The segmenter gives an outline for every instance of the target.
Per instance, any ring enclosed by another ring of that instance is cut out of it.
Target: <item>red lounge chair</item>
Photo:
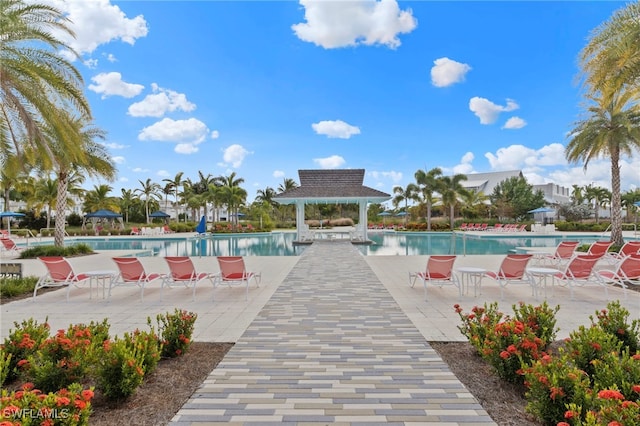
[[[505,298],[504,297],[503,289],[509,284],[529,284],[532,288],[532,296],[534,293],[534,285],[530,278],[526,274],[526,268],[528,263],[533,256],[530,254],[509,254],[504,258],[498,271],[496,272],[488,271],[484,275],[495,280],[499,284],[501,293],[501,299]]]
[[[138,227],[132,227],[130,235],[140,235],[140,231]]]
[[[640,241],[629,241],[622,246],[618,252],[610,252],[606,255],[610,263],[615,263],[622,260],[626,257],[631,254],[640,253]]]
[[[140,288],[140,300],[143,300],[144,289],[147,284],[151,282],[160,279],[164,280],[162,281],[161,288],[164,283],[165,274],[161,274],[157,273],[147,274],[139,259],[134,257],[117,257],[112,259],[118,267],[120,273],[110,282],[108,297],[111,297],[112,288],[121,285],[133,285]]]
[[[554,263],[559,264],[563,262],[571,259],[575,254],[576,249],[580,242],[574,241],[562,241],[556,248],[554,255],[547,256],[543,259]]]
[[[235,283],[241,285],[245,284],[246,290],[245,300],[248,300],[249,281],[253,279],[258,288],[261,280],[261,273],[247,271],[245,265],[244,260],[242,256],[218,256],[217,259],[220,270],[220,274],[216,276],[216,283],[226,283],[229,287]]]
[[[607,286],[594,275],[593,271],[595,264],[604,256],[586,255],[580,255],[572,258],[567,265],[564,271],[559,272],[553,276],[562,284],[565,284],[569,286],[571,293],[571,298],[573,301],[574,293],[574,286],[584,286],[588,284],[594,284],[603,286],[605,290],[605,295],[608,296]]]
[[[409,273],[409,280],[412,289],[419,278],[423,283],[425,300],[427,300],[427,283],[441,287],[445,285],[452,285],[458,288],[459,296],[462,297],[462,288],[455,274],[453,274],[453,265],[456,259],[456,255],[431,255],[428,260],[425,271]]]
[[[78,286],[78,284],[85,282],[91,278],[90,275],[82,274],[76,274],[68,261],[64,257],[58,256],[52,256],[48,257],[39,257],[38,259],[43,262],[48,272],[36,282],[33,294],[33,299],[35,299],[38,289],[48,287],[60,287],[67,286],[66,299],[69,300],[69,295],[72,284]]]
[[[493,227],[493,231],[496,232],[502,232],[504,229],[503,224],[499,223],[496,223]]]
[[[587,254],[592,255],[603,256],[607,254],[608,250],[614,242],[610,241],[597,241],[593,243],[592,243],[588,250]]]
[[[467,223],[462,223],[460,226],[460,230],[462,231],[466,231],[468,230],[468,226]]]
[[[164,285],[169,287],[173,284],[178,285],[182,285],[188,288],[192,287],[192,298],[195,302],[196,284],[203,280],[208,279],[215,288],[215,283],[214,279],[217,274],[204,272],[198,273],[195,268],[190,258],[185,256],[181,256],[179,257],[164,257],[170,269],[170,274],[165,278]]]
[[[17,253],[22,250],[22,248],[16,245],[14,241],[10,238],[6,237],[8,238],[0,238],[1,243],[2,241],[3,249],[6,251],[13,251]]]
[[[619,285],[624,289],[625,299],[627,296],[627,289],[628,285],[640,285],[640,253],[634,253],[624,258],[615,270],[608,270],[604,269],[596,272],[596,277],[605,284],[610,283],[615,285]]]

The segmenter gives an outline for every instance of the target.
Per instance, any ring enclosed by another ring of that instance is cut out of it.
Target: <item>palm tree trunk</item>
[[[623,246],[622,223],[621,203],[620,182],[619,155],[619,149],[612,149],[611,156],[611,182],[612,186],[611,209],[612,213],[611,228],[611,240],[616,245]]]
[[[54,231],[54,245],[57,247],[64,247],[65,224],[66,220],[65,214],[67,203],[67,173],[59,173],[58,178],[58,186],[56,204],[55,233]]]
[[[431,203],[430,201],[427,201],[427,231],[431,231],[431,207],[432,209]]]
[[[450,207],[450,228],[452,232],[454,229],[454,219],[455,209],[455,205],[452,204]]]

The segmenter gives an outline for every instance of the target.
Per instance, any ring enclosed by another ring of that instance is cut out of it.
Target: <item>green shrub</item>
[[[0,278],[0,297],[4,298],[13,297],[25,294],[32,293],[38,280],[38,277],[24,277],[22,278]]]
[[[488,305],[485,302],[484,307],[473,306],[470,314],[463,314],[461,307],[457,304],[453,307],[460,317],[462,325],[457,327],[461,332],[469,341],[475,349],[478,355],[482,356],[485,343],[488,333],[498,324],[503,317],[503,313],[498,310],[498,303],[494,302]]]
[[[66,257],[83,254],[90,254],[94,251],[86,244],[81,243],[64,247],[58,247],[50,245],[42,246],[37,246],[26,249],[21,252],[19,257],[22,259],[29,259],[44,256],[66,256]]]
[[[597,320],[592,316],[589,317],[593,325],[596,325],[606,332],[614,336],[622,342],[623,348],[627,347],[632,354],[640,350],[640,320],[636,318],[629,323],[630,312],[625,308],[621,306],[619,301],[612,301],[607,304],[607,308],[595,313]]]
[[[582,407],[587,399],[590,392],[590,381],[588,376],[572,362],[572,357],[561,348],[559,356],[546,355],[524,370],[525,386],[527,387],[526,396],[527,401],[526,410],[547,425],[554,425],[565,419],[566,405],[572,403]],[[580,411],[578,417],[585,415]]]
[[[545,344],[544,349],[546,350],[549,344],[555,340],[558,329],[556,326],[556,320],[555,316],[561,307],[558,305],[554,308],[549,307],[546,301],[538,306],[529,305],[521,302],[517,305],[513,305],[514,317],[518,320],[522,322],[536,334]]]
[[[616,337],[595,326],[591,327],[580,326],[579,328],[571,333],[569,338],[565,340],[565,347],[567,351],[571,356],[571,360],[576,367],[584,371],[588,377],[592,377],[595,369],[593,361],[601,358],[606,354],[612,352],[619,353],[622,344]]]
[[[126,335],[124,339],[116,339],[112,342],[106,340],[103,345],[103,349],[97,369],[97,375],[98,387],[107,399],[112,400],[121,400],[131,396],[142,382],[144,377],[144,364],[145,352],[131,345],[131,338]]]
[[[44,394],[33,388],[32,384],[28,383],[23,386],[21,390],[10,392],[2,390],[0,401],[0,419],[6,419],[6,422],[0,422],[3,425],[25,425],[70,426],[84,426],[89,425],[89,419],[91,412],[91,403],[94,393],[92,389],[83,389],[80,384],[75,383],[54,393]]]
[[[36,387],[44,392],[54,392],[75,382],[79,382],[87,376],[91,362],[91,331],[89,327],[82,325],[71,325],[67,331],[59,330],[56,335],[42,342],[36,352],[28,357],[28,364],[26,368],[26,375],[32,380]]]
[[[131,348],[135,349],[137,353],[141,354],[142,358],[142,367],[146,376],[155,370],[160,359],[161,353],[161,345],[155,332],[153,329],[149,332],[144,332],[137,329],[131,334],[125,333],[123,338]]]
[[[0,385],[3,385],[8,377],[11,366],[11,362],[12,354],[4,351],[4,349],[0,348]]]
[[[156,319],[162,348],[161,352],[163,357],[176,357],[182,355],[189,348],[191,341],[191,337],[193,333],[194,325],[197,318],[197,314],[178,309],[176,308],[173,314],[166,313],[157,315]],[[151,319],[148,317],[148,323],[151,327]]]
[[[44,323],[40,324],[32,318],[24,320],[20,323],[14,322],[15,330],[10,330],[8,337],[3,341],[2,349],[5,359],[8,359],[7,374],[4,381],[0,384],[13,381],[18,378],[20,372],[18,367],[23,365],[29,356],[35,354],[39,347],[49,336],[50,328],[47,322],[48,318],[46,318]]]

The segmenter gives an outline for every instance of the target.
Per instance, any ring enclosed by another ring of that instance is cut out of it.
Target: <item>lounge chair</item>
[[[458,288],[458,292],[460,297],[462,296],[462,288],[457,277],[453,272],[453,266],[456,259],[456,255],[431,255],[428,260],[425,271],[409,272],[409,284],[413,288],[418,279],[422,281],[424,288],[424,296],[427,301],[427,284],[432,285],[436,285],[442,288],[445,285],[452,285]]]
[[[197,273],[191,259],[186,256],[181,256],[179,257],[165,257],[165,260],[169,266],[170,272],[164,279],[163,287],[172,287],[172,285],[180,285],[188,288],[192,287],[192,298],[195,302],[196,286],[200,281],[207,279],[215,288],[215,278],[218,274],[205,272]]]
[[[2,241],[2,246],[4,251],[19,253],[22,249],[22,247],[17,246],[15,242],[10,238],[6,237],[8,238],[0,238],[1,243]]]
[[[592,243],[588,250],[587,254],[591,255],[604,256],[608,253],[608,249],[610,248],[613,243],[612,241],[597,241],[593,243]]]
[[[564,270],[554,275],[554,277],[561,284],[569,285],[572,301],[574,297],[574,286],[584,286],[590,284],[601,285],[605,290],[605,295],[608,296],[607,284],[605,284],[595,276],[594,271],[595,264],[604,256],[600,255],[585,255],[577,255],[571,259]]]
[[[545,256],[543,260],[559,265],[563,262],[568,261],[575,256],[575,251],[579,244],[579,241],[562,241],[556,248],[555,252],[551,255]]]
[[[10,234],[9,234],[8,230],[6,230],[2,229],[1,231],[0,229],[0,239],[3,238],[10,238]]]
[[[631,254],[640,253],[640,241],[629,241],[622,246],[618,252],[607,252],[607,260],[611,263],[615,263],[620,261]]]
[[[532,295],[535,295],[535,287],[533,282],[526,273],[526,268],[530,260],[534,256],[531,254],[508,254],[503,260],[499,269],[497,272],[489,271],[484,274],[486,276],[494,280],[499,284],[501,293],[501,299],[504,299],[504,288],[509,284],[528,284],[532,289]]]
[[[137,227],[132,227],[130,234],[131,235],[140,235],[140,229]]]
[[[218,256],[217,259],[220,270],[220,274],[216,275],[216,285],[226,283],[229,287],[233,284],[245,285],[246,291],[245,300],[248,300],[249,281],[253,279],[258,288],[261,280],[261,273],[255,272],[247,271],[244,260],[242,256]]]
[[[72,285],[78,286],[79,284],[90,280],[91,276],[86,274],[76,274],[67,259],[61,256],[51,256],[47,257],[39,257],[38,259],[44,264],[47,269],[47,273],[38,280],[34,288],[33,297],[34,300],[39,289],[47,287],[67,287],[66,298],[68,302],[69,298],[69,294]]]
[[[136,286],[140,288],[140,300],[143,300],[145,286],[149,283],[156,280],[161,280],[161,291],[166,274],[156,273],[147,274],[142,264],[138,258],[134,257],[116,257],[112,259],[118,267],[119,271],[118,275],[113,279],[111,281],[109,288],[108,296],[110,299],[112,290],[115,286],[130,285]]]
[[[625,299],[627,295],[627,287],[630,285],[636,285],[640,286],[640,253],[634,253],[624,258],[615,270],[610,270],[604,269],[596,271],[596,277],[605,284],[619,285],[624,289]]]

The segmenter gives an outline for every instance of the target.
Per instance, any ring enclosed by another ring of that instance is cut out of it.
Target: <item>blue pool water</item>
[[[246,235],[217,235],[205,238],[169,238],[165,239],[137,237],[125,238],[96,238],[66,239],[67,246],[76,242],[86,243],[95,250],[134,250],[138,256],[207,256],[228,255],[251,256],[296,256],[301,254],[307,246],[293,244],[295,233],[289,232],[275,232],[270,234],[266,233]],[[374,244],[357,246],[363,255],[372,256],[381,255],[478,254],[505,254],[515,251],[516,247],[555,248],[562,240],[576,240],[583,244],[605,239],[602,235],[584,235],[567,237],[558,235],[534,236],[530,234],[497,236],[472,235],[463,233],[387,233],[377,233],[373,232],[368,235]]]

